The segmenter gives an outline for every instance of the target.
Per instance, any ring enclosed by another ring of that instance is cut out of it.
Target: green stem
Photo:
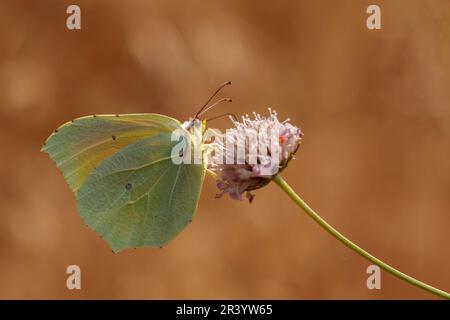
[[[329,224],[304,202],[287,183],[279,174],[274,178],[274,182],[278,184],[289,196],[293,201],[297,204],[314,220],[331,235],[348,247],[376,265],[395,276],[411,284],[443,298],[450,299],[450,294],[442,290],[433,287],[401,272],[372,255],[345,237]]]

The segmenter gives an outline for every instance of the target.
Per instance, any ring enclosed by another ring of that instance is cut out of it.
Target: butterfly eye
[[[125,186],[125,189],[129,191],[132,189],[132,184],[131,183],[127,183]]]

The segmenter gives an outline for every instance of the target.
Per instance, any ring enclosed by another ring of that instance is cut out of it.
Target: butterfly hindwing
[[[202,165],[188,164],[174,164],[171,157],[172,148],[176,142],[171,142],[169,133],[164,133],[140,140],[117,152],[101,163],[97,169],[87,178],[77,194],[78,209],[85,222],[105,239],[116,252],[126,248],[149,246],[163,246],[180,232],[191,220],[196,208],[203,180],[204,171]]]

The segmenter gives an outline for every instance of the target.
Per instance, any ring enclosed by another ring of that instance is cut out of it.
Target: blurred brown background
[[[176,1],[42,1],[2,0],[0,4],[0,84],[1,147],[0,174],[0,298],[286,298],[290,299],[339,298],[434,298],[428,294],[383,272],[381,290],[366,289],[366,267],[370,264],[335,240],[311,220],[274,184],[256,192],[254,204],[216,198],[214,182],[207,178],[194,222],[164,249],[139,249],[113,254],[105,242],[84,226],[76,211],[74,198],[54,164],[39,150],[46,137],[63,122],[84,115],[99,113],[159,112],[183,120],[192,115],[221,81],[232,80],[234,85],[222,93],[236,102],[218,107],[211,115],[230,110],[240,115],[254,111],[264,113],[269,105],[278,110],[281,118],[290,117],[307,135],[295,160],[283,175],[307,202],[339,230],[367,250],[409,274],[445,290],[450,290],[450,257],[449,253],[450,199],[450,6],[449,0],[341,1]],[[82,267],[82,291],[67,291],[65,268],[72,263]],[[365,27],[368,4],[378,4],[382,10],[382,31],[370,31]],[[82,9],[82,31],[66,30],[67,5],[77,3]],[[225,118],[213,124],[223,129],[230,124]]]

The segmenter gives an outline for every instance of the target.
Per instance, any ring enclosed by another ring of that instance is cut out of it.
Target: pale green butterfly
[[[221,101],[232,101],[228,99],[222,99],[212,105],[208,106],[214,96],[225,86],[232,83],[228,82],[219,87],[192,119],[182,124],[177,120],[163,115],[151,113],[115,115],[97,115],[82,117],[64,124],[49,137],[42,148],[55,162],[76,197],[78,210],[85,223],[99,234],[111,247],[114,252],[129,248],[152,246],[161,247],[170,241],[190,223],[197,206],[205,173],[204,164],[174,164],[172,150],[179,141],[172,141],[172,133],[176,130],[181,130],[190,137],[193,144],[202,145],[202,136],[205,129],[206,121],[201,119],[201,115]]]

